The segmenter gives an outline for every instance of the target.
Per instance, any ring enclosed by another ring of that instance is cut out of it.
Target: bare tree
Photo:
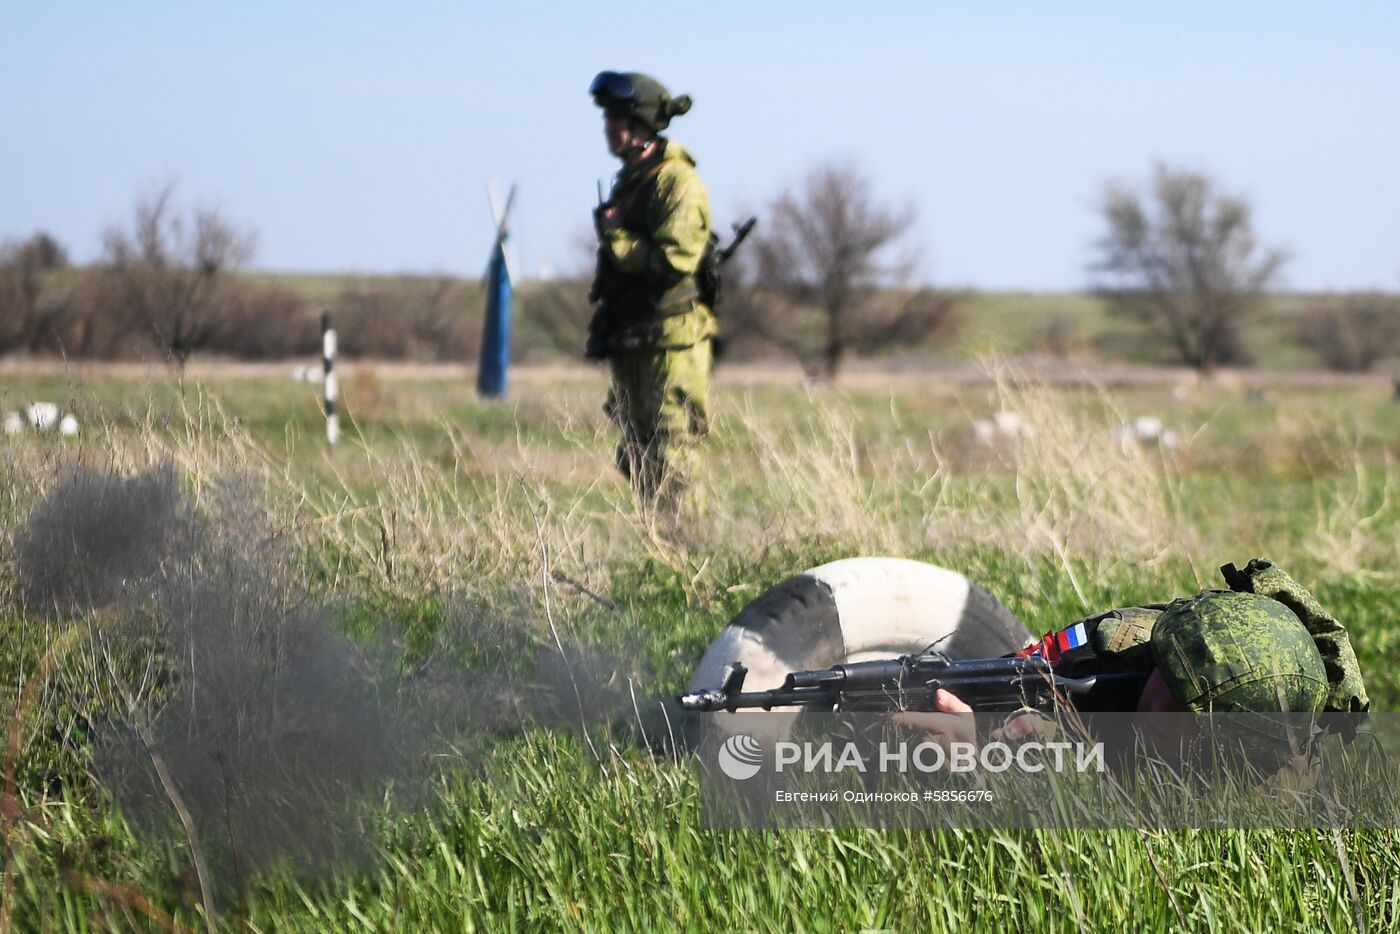
[[[751,270],[753,286],[740,293],[726,285],[726,317],[736,339],[755,334],[795,355],[811,374],[834,380],[849,354],[870,354],[890,347],[917,343],[952,325],[955,298],[926,289],[906,288],[914,265],[906,241],[915,217],[911,206],[888,207],[875,202],[868,179],[851,163],[829,163],[813,169],[797,192],[783,192],[770,205],[754,239],[751,259],[744,269]],[[907,247],[903,255],[891,256],[902,243]]]
[[[560,279],[532,283],[518,291],[521,329],[519,346],[524,354],[535,348],[575,358],[580,357],[587,341],[588,325],[591,309],[588,299],[588,281],[580,279]]]
[[[520,331],[518,345],[522,354],[528,356],[537,348],[546,353],[556,353],[577,359],[582,355],[587,339],[592,308],[588,299],[589,283],[597,256],[597,238],[592,228],[585,226],[574,231],[570,239],[573,268],[560,278],[540,279],[528,284],[521,283],[518,294]]]
[[[1135,188],[1118,183],[1108,184],[1100,209],[1108,229],[1097,245],[1101,256],[1092,269],[1106,277],[1095,288],[1117,312],[1139,319],[1170,342],[1181,360],[1205,373],[1220,365],[1250,362],[1241,325],[1288,258],[1282,249],[1262,247],[1254,233],[1249,204],[1240,196],[1225,194],[1204,173],[1175,169],[1160,163],[1156,165],[1149,198],[1144,198]]]
[[[1376,292],[1327,297],[1302,315],[1298,320],[1295,338],[1301,345],[1317,353],[1330,369],[1341,371],[1370,371],[1378,361],[1400,352],[1400,298]]]
[[[217,331],[206,346],[208,350],[245,359],[272,359],[319,354],[322,339],[317,316],[309,311],[307,301],[294,291],[272,284],[259,285],[240,279],[223,290]]]
[[[113,226],[104,235],[105,257],[115,296],[139,325],[148,330],[160,347],[182,366],[194,350],[207,344],[218,332],[221,314],[225,311],[223,288],[230,275],[252,256],[255,235],[232,226],[216,209],[195,210],[188,222],[171,207],[172,184],[153,196],[137,202],[130,232]]]
[[[63,288],[56,281],[56,273],[68,266],[67,252],[52,236],[40,230],[26,240],[0,245],[0,353],[11,351],[37,351],[43,349],[64,349],[65,338],[76,316],[76,308],[71,288]]]
[[[471,284],[444,277],[404,276],[350,281],[342,289],[336,303],[337,329],[341,336],[341,352],[350,358],[356,356],[439,361],[473,360],[479,351],[482,298]]]

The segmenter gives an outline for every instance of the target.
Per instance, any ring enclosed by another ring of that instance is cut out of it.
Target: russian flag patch
[[[1087,641],[1087,635],[1084,623],[1078,623],[1057,633],[1056,638],[1057,645],[1061,652],[1069,651],[1084,645]]]

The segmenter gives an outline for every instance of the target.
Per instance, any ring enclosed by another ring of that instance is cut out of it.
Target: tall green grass
[[[340,607],[341,626],[357,640],[389,640],[410,665],[439,638],[452,601],[469,600],[517,621],[505,646],[548,654],[558,642],[588,645],[614,660],[620,685],[642,700],[681,689],[709,639],[748,599],[791,572],[848,554],[891,553],[952,565],[1000,596],[1037,631],[1100,608],[1163,599],[1217,583],[1216,565],[1266,554],[1309,583],[1350,628],[1377,708],[1394,710],[1400,691],[1391,663],[1400,651],[1396,482],[1390,457],[1400,442],[1400,409],[1360,390],[1287,394],[1262,402],[1210,387],[1180,401],[1163,392],[1050,391],[1009,377],[955,392],[909,383],[888,392],[766,387],[721,389],[702,488],[678,533],[656,528],[639,515],[611,465],[612,433],[599,414],[600,380],[522,381],[509,404],[478,403],[467,385],[363,375],[347,379],[347,441],[333,457],[324,452],[309,388],[273,378],[175,386],[159,378],[72,383],[6,381],[3,401],[41,394],[78,400],[85,416],[79,441],[18,435],[0,446],[0,518],[6,567],[0,590],[0,676],[20,736],[16,794],[6,797],[7,920],[18,930],[203,925],[187,843],[131,827],[93,774],[86,726],[106,702],[89,652],[67,654],[39,689],[33,680],[62,630],[20,599],[10,552],[30,509],[75,463],[122,474],[173,463],[195,505],[211,509],[231,477],[255,490],[262,520],[292,544],[295,579]],[[374,866],[316,878],[292,865],[257,878],[244,895],[221,903],[219,925],[253,930],[756,929],[1306,930],[1393,927],[1400,911],[1400,862],[1394,832],[709,832],[700,827],[695,778],[682,755],[641,749],[626,717],[587,733],[533,727],[487,738],[444,736],[428,785],[363,803],[365,825],[383,856]],[[1159,414],[1187,440],[1179,451],[1116,444],[1111,426],[1139,414]],[[1037,430],[1030,438],[977,442],[970,421],[1000,409],[1016,410]],[[453,661],[466,673],[502,661],[492,645],[470,645]],[[18,708],[26,684],[38,702]]]

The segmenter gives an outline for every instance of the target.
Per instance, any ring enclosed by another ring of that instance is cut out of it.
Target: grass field
[[[660,535],[638,516],[611,464],[612,435],[598,410],[605,386],[594,370],[520,371],[508,403],[480,403],[467,378],[360,366],[344,376],[348,425],[340,451],[325,453],[314,387],[274,375],[175,380],[169,373],[12,373],[0,378],[0,410],[45,397],[83,414],[79,439],[19,435],[1,439],[0,679],[11,726],[4,802],[5,922],[18,931],[204,926],[193,848],[167,794],[143,810],[114,795],[104,748],[116,724],[146,734],[177,775],[212,775],[210,789],[184,785],[222,928],[256,930],[668,929],[855,930],[1390,930],[1400,921],[1400,850],[1395,832],[1160,831],[708,832],[698,821],[696,778],[682,755],[641,747],[634,711],[683,687],[709,640],[746,601],[791,572],[845,555],[894,553],[961,569],[1042,632],[1093,610],[1168,598],[1218,584],[1217,565],[1268,555],[1309,585],[1350,628],[1377,710],[1400,704],[1399,483],[1400,410],[1383,387],[1280,388],[1262,396],[1213,385],[1174,395],[1165,384],[1117,391],[1033,385],[1004,370],[981,384],[861,381],[833,390],[731,376],[720,383],[702,488],[679,535]],[[142,534],[131,490],[111,480],[161,470],[196,515],[152,529],[197,529],[188,541]],[[236,750],[281,751],[256,769],[269,813],[288,814],[289,840],[268,831],[254,859],[254,816],[244,825],[228,773],[255,775]],[[182,668],[180,635],[193,626],[224,634],[219,617],[247,623],[208,657],[236,659],[223,671]],[[1119,446],[1110,430],[1135,415],[1158,415],[1184,439],[1179,450]],[[50,533],[90,528],[123,496],[132,531],[104,550]],[[171,727],[231,730],[216,763],[182,759]],[[1036,427],[1034,437],[978,442],[971,422],[1006,408]],[[191,697],[229,701],[224,714],[181,711]],[[75,554],[101,554],[105,572],[62,564]],[[87,579],[72,587],[36,554]],[[267,647],[268,658],[227,655],[243,645]],[[307,862],[308,847],[343,859]],[[131,541],[157,557],[144,566]]]

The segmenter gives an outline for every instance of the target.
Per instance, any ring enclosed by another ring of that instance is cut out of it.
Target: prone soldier
[[[1247,713],[1362,714],[1371,706],[1347,631],[1309,592],[1269,560],[1253,559],[1241,570],[1230,564],[1222,568],[1229,590],[1209,590],[1168,603],[1117,609],[1084,618],[1027,646],[1020,655],[1044,657],[1058,676],[1071,679],[1096,674],[1138,672],[1145,680],[1110,709],[1148,713]],[[949,691],[938,691],[930,712],[903,711],[894,718],[904,726],[967,740],[971,724],[965,716],[976,708]],[[1010,739],[1036,731],[1044,721],[1037,717],[1025,716],[1008,720],[1002,731]],[[1340,718],[1346,730],[1355,730],[1355,718]]]
[[[860,661],[789,673],[780,688],[743,693],[745,666],[732,656],[746,654],[759,665],[772,650],[753,636],[764,628],[742,614],[735,624],[746,638],[715,640],[727,648],[731,660],[717,686],[702,682],[679,700],[690,710],[790,709],[891,711],[896,723],[961,743],[975,740],[975,724],[967,713],[1012,711],[999,730],[1002,739],[1017,739],[1055,726],[1035,711],[1052,712],[1064,703],[1080,712],[1365,714],[1370,704],[1346,629],[1309,592],[1268,560],[1254,559],[1241,570],[1230,564],[1221,569],[1230,589],[1209,590],[1167,603],[1115,609],[1084,618],[998,658],[975,658],[955,649],[950,656],[934,650],[889,661]],[[1173,729],[1190,728],[1192,717],[1143,717],[1144,729],[1167,731],[1153,740],[1170,745],[1190,737],[1170,735]],[[760,597],[764,619],[783,619],[782,595],[800,576]],[[997,613],[976,615],[995,643],[1010,635]],[[1327,717],[1323,726],[1350,736],[1358,717]],[[820,633],[820,619],[794,619],[793,632]],[[800,609],[822,606],[818,598],[793,605]],[[913,622],[906,618],[895,627],[903,631]],[[955,629],[954,642],[969,635]],[[854,634],[842,627],[843,642]],[[940,577],[957,577],[938,568]]]

